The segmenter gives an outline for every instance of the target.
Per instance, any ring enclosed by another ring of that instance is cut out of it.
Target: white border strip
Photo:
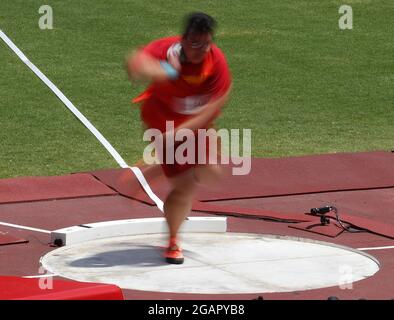
[[[2,222],[0,222],[0,226],[1,225],[9,227],[12,227],[20,229],[28,230],[38,232],[44,233],[51,234],[51,231],[47,230],[34,228],[20,225],[13,224]]]
[[[124,160],[108,141],[91,123],[73,104],[40,70],[31,62],[29,60],[23,53],[8,37],[1,29],[0,32],[0,37],[21,60],[40,78],[63,103],[85,126],[99,141],[111,155],[119,165],[122,168],[129,168],[136,176],[139,182],[147,194],[163,213],[163,201],[158,198],[153,192],[149,186],[140,169],[135,167],[129,167]]]
[[[382,247],[377,247],[361,248],[356,249],[362,251],[378,250],[394,249],[394,246],[384,246]]]
[[[168,233],[168,229],[165,218],[162,217],[158,218],[148,218],[108,221],[82,225],[56,230],[51,233],[51,243],[61,240],[63,246],[71,245],[93,240],[96,240],[113,237],[127,236],[147,234]],[[182,225],[180,232],[218,232],[222,233],[227,231],[227,218],[223,217],[189,217]]]
[[[31,62],[27,58],[5,34],[1,29],[0,31],[0,36],[2,39],[11,49],[51,90],[64,104],[90,131],[101,143],[113,157],[119,165],[123,168],[127,168],[128,166],[119,154],[106,139],[90,122],[72,103],[42,72]]]
[[[49,278],[54,277],[59,275],[57,274],[43,274],[43,275],[27,276],[23,276],[22,278],[32,279],[39,278]]]
[[[142,187],[150,198],[156,205],[159,209],[160,211],[164,212],[164,204],[162,200],[153,192],[145,178],[141,170],[137,167],[129,167],[130,170],[134,173]]]

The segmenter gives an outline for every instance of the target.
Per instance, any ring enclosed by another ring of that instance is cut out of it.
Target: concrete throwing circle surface
[[[163,247],[166,243],[166,234],[157,234],[116,237],[92,241],[60,248],[50,252],[41,259],[42,266],[47,270],[60,276],[78,281],[115,284],[122,288],[147,291],[162,292],[223,294],[278,292],[296,291],[343,285],[348,286],[353,282],[364,279],[376,273],[379,269],[379,263],[372,257],[359,251],[327,243],[298,238],[239,233],[191,233],[182,235],[181,241],[184,250],[185,260],[184,265],[169,265],[163,259]]]

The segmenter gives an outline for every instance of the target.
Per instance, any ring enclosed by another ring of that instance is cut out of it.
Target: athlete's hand
[[[166,81],[169,79],[176,79],[178,76],[178,72],[169,62],[165,61],[161,61],[154,58],[148,54],[146,54],[140,50],[136,50],[126,58],[126,69],[131,80],[132,79],[142,81]]]
[[[220,110],[227,100],[229,96],[231,89],[231,85],[227,90],[222,96],[210,101],[202,107],[198,113],[188,120],[184,122],[175,129],[175,131],[180,130],[185,128],[193,130],[197,130],[206,126],[214,120]]]
[[[167,61],[178,71],[180,71],[181,67],[180,57],[181,55],[181,51],[182,47],[181,46],[179,43],[175,43],[177,44],[174,44],[168,49],[167,54]]]

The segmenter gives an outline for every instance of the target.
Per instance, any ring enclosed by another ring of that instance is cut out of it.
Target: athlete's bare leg
[[[224,173],[222,168],[220,165],[214,164],[209,164],[205,165],[202,165],[198,166],[194,169],[195,171],[195,178],[197,183],[209,189],[215,189],[216,186],[218,182],[222,177]]]
[[[196,182],[206,188],[211,190],[215,190],[220,179],[224,176],[225,172],[222,166],[219,165],[221,162],[222,157],[220,151],[221,153],[221,137],[217,135],[216,131],[212,132],[212,130],[209,135],[213,142],[216,140],[216,143],[209,143],[209,152],[206,159],[208,163],[196,166],[194,170],[195,170],[195,176]],[[213,161],[211,163],[211,157]]]
[[[221,167],[215,164],[198,165],[177,176],[170,178],[172,189],[164,204],[164,211],[169,231],[169,245],[166,251],[165,255],[167,262],[172,263],[179,264],[183,263],[184,259],[182,254],[182,250],[179,246],[177,239],[178,232],[181,226],[190,212],[192,208],[193,201],[197,186],[202,185],[211,189],[216,183],[222,173]]]
[[[170,238],[173,238],[177,236],[180,227],[187,216],[190,213],[195,192],[197,184],[194,175],[194,169],[191,169],[177,176],[170,178],[171,183],[173,188],[166,200],[164,204],[164,211],[167,222],[169,228]]]
[[[208,186],[213,186],[221,175],[221,168],[217,165],[202,165],[189,170],[177,176],[170,178],[170,181],[173,187],[164,204],[164,209],[165,215],[169,229],[170,238],[173,238],[177,236],[179,229],[191,210],[197,184],[202,184]]]

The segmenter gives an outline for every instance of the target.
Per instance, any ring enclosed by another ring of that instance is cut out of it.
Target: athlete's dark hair
[[[210,16],[204,13],[200,12],[195,12],[188,14],[185,18],[185,25],[183,35],[184,38],[190,34],[202,34],[209,33],[213,35],[214,31],[216,27],[216,21]]]

